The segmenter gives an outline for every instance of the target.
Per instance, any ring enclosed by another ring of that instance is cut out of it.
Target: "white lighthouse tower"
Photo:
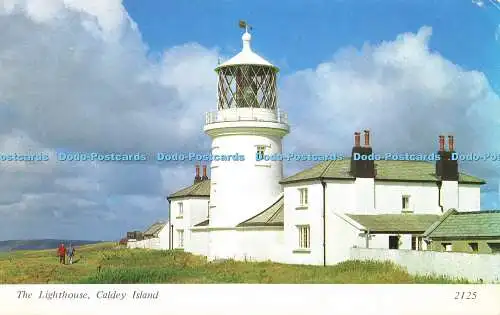
[[[282,138],[290,132],[286,114],[279,110],[277,102],[277,76],[279,69],[252,51],[250,29],[246,22],[241,21],[239,26],[246,29],[242,37],[243,45],[242,51],[228,61],[221,64],[215,69],[218,76],[218,98],[217,111],[207,113],[204,132],[212,138],[212,155],[231,155],[237,153],[244,156],[244,161],[211,161],[211,185],[209,219],[209,258],[231,258],[237,256],[240,250],[235,226],[263,211],[275,201],[283,191],[279,182],[283,175],[282,161],[257,161],[256,154],[272,155],[282,153]]]

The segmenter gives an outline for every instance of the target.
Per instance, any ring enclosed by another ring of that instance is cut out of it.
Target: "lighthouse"
[[[275,202],[282,192],[280,181],[283,176],[283,165],[281,160],[269,160],[257,158],[267,156],[279,156],[282,152],[282,138],[290,132],[286,113],[279,109],[277,94],[277,77],[279,69],[252,50],[250,28],[246,22],[240,22],[240,27],[245,29],[242,39],[242,50],[232,58],[216,67],[215,71],[218,78],[217,110],[206,114],[204,131],[212,140],[211,153],[214,158],[210,165],[211,177],[209,211],[209,245],[211,257],[230,258],[238,251],[238,240],[235,232],[238,224],[258,214]],[[220,160],[216,157],[239,154],[245,159]]]

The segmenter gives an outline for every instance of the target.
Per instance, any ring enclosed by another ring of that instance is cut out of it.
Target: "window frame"
[[[256,145],[256,154],[260,154],[258,153],[262,152],[262,156],[264,156],[266,154],[266,150],[267,146],[265,145]]]
[[[441,243],[443,251],[446,252],[452,252],[453,250],[453,244],[449,242],[443,242]]]
[[[177,214],[178,212],[177,218],[179,219],[183,218],[184,214],[183,207],[184,209],[183,205],[184,206],[183,202],[178,202],[178,207]]]
[[[300,187],[302,188],[298,188],[299,194],[299,207],[302,208],[307,208],[308,206],[308,188],[306,187]]]
[[[405,194],[401,196],[402,208],[402,212],[413,212],[411,209],[411,196],[407,194]],[[405,206],[406,203],[406,208]]]
[[[178,230],[177,229],[178,238],[177,242],[178,248],[184,248],[184,230],[182,229]]]
[[[310,225],[297,225],[298,235],[299,240],[297,248],[300,250],[310,250],[311,248],[311,238]]]
[[[479,246],[478,242],[472,242],[468,243],[468,245],[469,247],[473,253],[478,253],[479,251]]]

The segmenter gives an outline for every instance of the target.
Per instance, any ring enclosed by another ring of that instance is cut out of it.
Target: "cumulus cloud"
[[[130,20],[120,1],[57,0],[47,1],[27,0],[23,1],[1,0],[0,5],[0,26],[3,35],[0,41],[0,146],[3,152],[44,152],[51,156],[50,161],[33,163],[1,162],[0,169],[2,174],[0,198],[0,212],[5,215],[0,225],[0,239],[58,236],[63,237],[94,237],[87,227],[99,230],[102,238],[117,238],[128,229],[141,229],[154,220],[167,217],[164,194],[178,188],[179,181],[170,175],[163,181],[162,175],[172,166],[175,175],[183,165],[115,164],[83,162],[79,163],[59,162],[55,160],[56,151],[67,150],[82,152],[149,152],[206,149],[207,139],[202,134],[203,113],[215,107],[215,89],[213,68],[218,58],[218,51],[195,44],[189,44],[168,49],[157,59],[151,57],[134,22]]]
[[[209,139],[203,134],[204,112],[215,109],[216,93],[214,69],[219,57],[219,50],[192,43],[169,48],[158,58],[151,57],[138,29],[119,0],[0,0],[0,134],[0,152],[45,152],[51,156],[50,161],[33,163],[0,163],[0,239],[45,237],[117,239],[127,230],[144,228],[155,220],[167,218],[167,206],[163,196],[191,183],[193,175],[192,165],[141,163],[121,164],[79,162],[58,162],[53,158],[58,150],[119,152],[200,151],[209,149]],[[303,70],[282,79],[281,106],[289,112],[293,131],[286,141],[285,150],[348,151],[352,143],[352,131],[368,127],[373,130],[375,150],[434,150],[438,133],[454,132],[459,150],[498,150],[493,140],[497,135],[498,99],[481,73],[462,69],[429,49],[430,28],[423,28],[415,34],[404,34],[392,41],[376,45],[367,44],[360,50],[352,48],[343,49],[330,60],[313,69]],[[471,172],[496,178],[497,174],[493,164],[470,165]],[[290,165],[287,171],[296,171],[306,165]]]
[[[462,69],[429,48],[432,31],[431,27],[423,27],[416,33],[401,34],[396,40],[375,45],[365,44],[361,49],[347,48],[340,51],[330,60],[319,65],[314,69],[303,70],[285,79],[283,89],[284,104],[290,104],[290,119],[295,122],[289,141],[297,147],[317,151],[350,152],[353,131],[372,129],[374,150],[381,152],[436,152],[439,134],[455,134],[457,150],[464,152],[500,152],[500,145],[496,140],[500,135],[498,127],[500,123],[500,101],[483,74],[476,71]],[[498,161],[461,163],[470,173],[487,178],[495,184],[499,174]]]

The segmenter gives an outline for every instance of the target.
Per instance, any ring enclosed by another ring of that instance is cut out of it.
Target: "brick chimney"
[[[454,137],[451,135],[449,135],[448,138],[448,144],[449,150],[450,152],[454,152]]]
[[[355,138],[355,142],[354,146],[357,147],[361,147],[360,142],[360,134],[359,132],[355,132],[354,134]]]
[[[370,147],[370,134],[368,130],[364,130],[364,146],[366,147]]]
[[[203,165],[203,173],[202,180],[207,180],[209,179],[207,175],[207,165]]]
[[[451,135],[448,136],[448,150],[445,149],[445,136],[441,135],[439,137],[439,148],[438,155],[440,158],[436,163],[436,175],[440,180],[447,181],[458,181],[459,176],[458,167],[458,160],[452,160],[452,154],[455,153],[455,148],[454,137]]]
[[[373,152],[372,148],[370,144],[370,133],[368,130],[364,130],[364,144],[363,148],[360,144],[360,132],[354,132],[354,145],[352,149],[350,168],[350,173],[353,177],[360,178],[375,178],[375,166],[373,160],[365,160],[361,159],[355,160],[356,156],[368,158]]]
[[[202,180],[200,176],[200,166],[198,165],[196,165],[195,168],[196,171],[194,181],[195,184],[201,181]]]

